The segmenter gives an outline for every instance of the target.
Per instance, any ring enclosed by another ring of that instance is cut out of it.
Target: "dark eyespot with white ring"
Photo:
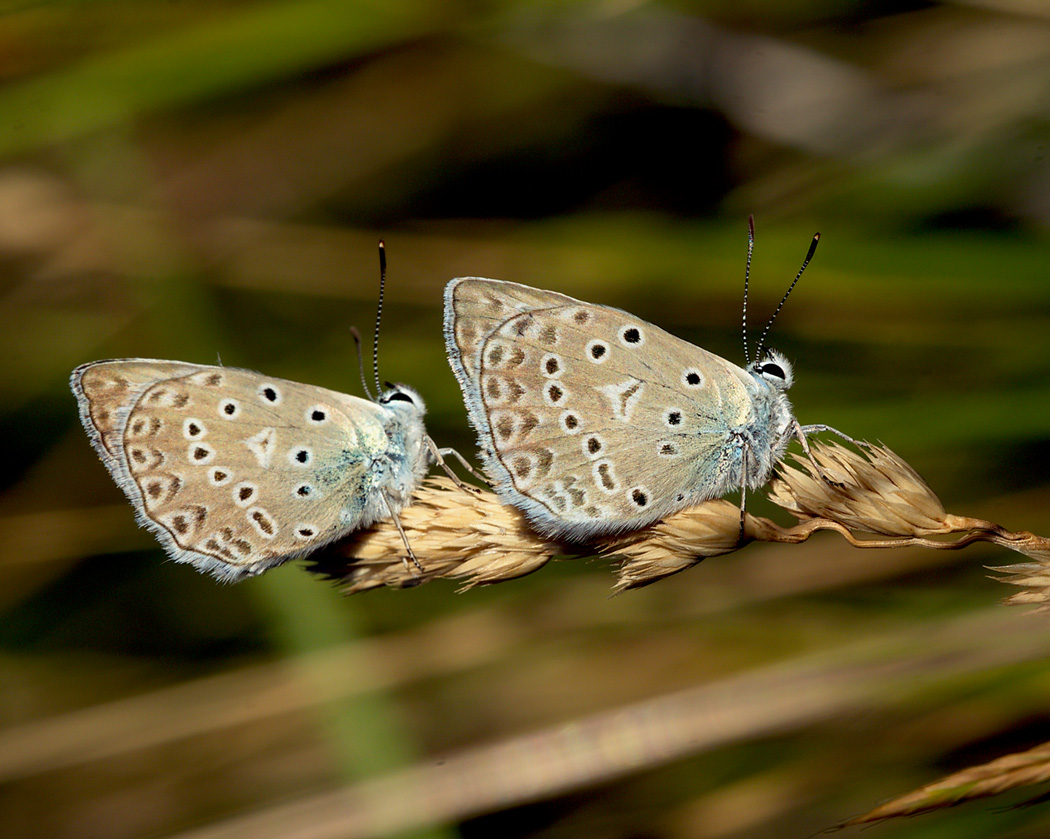
[[[326,422],[329,418],[329,412],[326,406],[322,405],[315,405],[308,407],[305,413],[306,421],[312,425],[320,425]]]
[[[240,411],[240,406],[236,399],[224,399],[219,404],[219,416],[226,419],[235,419],[238,415]]]
[[[298,466],[304,466],[309,465],[312,459],[312,453],[310,449],[305,447],[293,447],[288,454],[288,459],[291,464]]]
[[[205,465],[211,462],[215,456],[215,451],[211,446],[206,443],[197,443],[189,445],[188,456],[189,461],[196,465]]]
[[[268,511],[261,507],[256,506],[248,509],[247,513],[247,517],[252,527],[264,538],[271,539],[277,535],[279,529],[276,521]]]
[[[683,385],[687,388],[693,389],[703,387],[704,383],[704,378],[700,371],[694,368],[690,368],[683,371],[682,378]]]
[[[609,358],[609,345],[604,341],[597,339],[593,339],[586,345],[586,355],[589,360],[596,364],[604,363]]]
[[[672,458],[676,457],[680,454],[680,450],[678,444],[672,441],[661,441],[657,447],[657,454],[662,457]]]
[[[591,434],[581,441],[582,450],[584,454],[589,460],[593,460],[601,456],[605,449],[605,442],[598,434]]]
[[[274,384],[264,384],[259,386],[257,393],[263,401],[273,404],[280,404],[282,400],[282,395],[279,389]]]
[[[581,423],[580,416],[572,411],[565,411],[560,415],[560,420],[562,427],[567,434],[575,434],[580,431]]]
[[[552,382],[544,390],[544,399],[551,405],[560,405],[565,401],[567,394],[566,390],[562,387]]]
[[[637,326],[628,326],[620,330],[619,337],[620,341],[626,346],[631,347],[641,346],[644,342],[644,334]]]
[[[183,424],[183,434],[185,439],[189,440],[203,438],[207,433],[207,429],[201,421],[195,418],[187,418]]]
[[[233,497],[234,503],[241,507],[245,507],[252,503],[258,496],[258,489],[256,485],[248,481],[242,481],[235,486],[233,492]]]

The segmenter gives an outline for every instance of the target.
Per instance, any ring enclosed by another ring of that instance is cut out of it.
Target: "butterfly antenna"
[[[370,400],[374,401],[378,398],[373,395],[364,374],[364,366],[362,348],[362,338],[356,326],[351,326],[350,331],[354,339],[355,343],[360,378],[364,391]]]
[[[749,215],[748,222],[748,246],[745,273],[744,292],[742,312],[742,330],[745,360],[746,364],[749,365],[750,361],[747,338],[747,314],[748,294],[750,267],[751,266],[754,243],[755,232],[753,215]]]
[[[814,255],[816,249],[820,238],[820,234],[818,231],[814,236],[804,260],[797,274],[772,315],[761,335],[756,352],[756,360],[760,359],[765,346],[765,340],[769,332],[774,321]]]
[[[385,285],[386,265],[385,243],[381,238],[379,242],[380,278],[379,296],[375,323],[373,345],[373,370],[377,392],[381,394],[381,389],[378,371],[378,345],[380,324],[383,306]]]

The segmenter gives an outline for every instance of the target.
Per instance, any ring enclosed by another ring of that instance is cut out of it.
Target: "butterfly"
[[[305,554],[380,519],[396,515],[408,502],[431,462],[433,446],[423,427],[424,403],[415,391],[401,384],[381,393],[375,402],[321,388],[238,369],[138,358],[90,362],[72,372],[71,387],[78,400],[82,423],[96,451],[133,506],[139,523],[154,532],[173,560],[191,564],[225,582],[238,581]]]
[[[454,450],[437,448],[424,429],[424,400],[406,385],[389,385],[374,398],[366,399],[246,370],[164,360],[130,358],[90,362],[74,369],[69,383],[78,403],[81,421],[95,450],[133,506],[139,523],[153,532],[174,561],[190,564],[224,582],[238,581],[308,553],[383,518],[392,518],[404,538],[398,517],[431,464],[436,462],[460,483],[441,458]],[[385,273],[385,252],[380,242],[380,314]],[[405,538],[407,556],[420,566]]]
[[[836,429],[821,425],[800,426],[786,394],[793,382],[792,366],[779,352],[762,349],[766,329],[753,362],[742,368],[624,311],[578,300],[560,293],[494,279],[463,277],[449,281],[444,293],[444,326],[448,359],[461,388],[471,424],[477,432],[483,468],[501,500],[521,509],[541,534],[568,540],[582,540],[641,528],[684,508],[740,490],[761,488],[793,437],[806,444],[806,433]],[[820,234],[816,235],[802,268],[810,261]],[[750,225],[748,267],[753,245],[753,221]]]

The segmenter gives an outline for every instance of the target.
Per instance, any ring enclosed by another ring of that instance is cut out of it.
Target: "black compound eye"
[[[385,397],[384,402],[388,403],[394,401],[403,401],[415,404],[414,399],[407,394],[401,391],[394,391]]]
[[[778,378],[782,380],[786,380],[786,373],[780,365],[774,362],[764,362],[757,367],[757,371],[764,376],[770,376]]]

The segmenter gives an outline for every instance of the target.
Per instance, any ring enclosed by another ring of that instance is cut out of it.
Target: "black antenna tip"
[[[386,268],[385,242],[381,239],[378,244],[379,251],[380,265],[381,272],[385,272]]]
[[[788,288],[774,312],[767,323],[761,335],[755,355],[756,359],[760,359],[765,348],[765,340],[774,322],[789,296],[804,272],[814,254],[820,239],[819,232],[814,235],[806,256],[798,272]]]
[[[807,262],[812,259],[819,242],[820,236],[819,232],[814,235],[814,236],[809,248],[805,261]]]

